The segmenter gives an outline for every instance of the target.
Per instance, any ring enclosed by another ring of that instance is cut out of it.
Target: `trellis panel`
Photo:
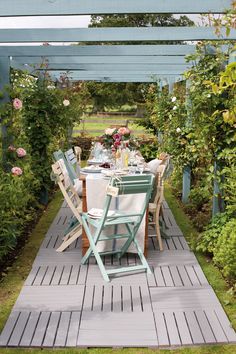
[[[73,46],[72,45],[68,46],[57,45],[55,46],[44,46],[0,46],[0,56],[48,56],[95,56],[117,56],[115,55],[124,56],[162,56],[173,56],[190,54],[194,52],[197,46],[193,45],[126,45],[105,45]]]
[[[222,34],[219,38],[215,33],[215,27],[158,27],[138,28],[134,27],[125,28],[121,28],[86,28],[70,29],[66,28],[46,29],[4,29],[0,30],[0,42],[7,42],[11,43],[16,42],[67,42],[100,42],[123,41],[171,41],[175,40],[186,41],[211,40],[236,39],[236,29],[231,29],[229,36],[225,36],[226,28],[222,29]]]
[[[0,0],[0,12],[1,16],[12,16],[55,15],[83,15],[90,14],[137,13],[193,13],[220,13],[231,6],[231,0],[199,0],[194,2],[187,0],[147,0],[78,0],[42,0],[38,1],[26,0]]]

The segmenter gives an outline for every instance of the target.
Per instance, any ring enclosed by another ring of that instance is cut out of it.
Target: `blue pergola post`
[[[161,145],[163,141],[163,135],[162,131],[158,130],[157,133],[157,138],[159,145]],[[157,84],[159,87],[159,92],[163,91],[162,90],[162,86],[163,88],[162,82],[158,82]]]
[[[7,93],[5,92],[4,91],[5,86],[10,84],[10,70],[9,57],[0,57],[0,92],[2,93],[2,97],[0,99],[0,103],[3,104],[9,101],[9,97]],[[8,125],[4,123],[1,116],[0,118],[1,124],[2,144],[2,165],[4,170],[8,169],[7,168],[7,162],[6,153],[8,146],[11,141],[12,137],[9,137],[8,130]]]
[[[183,168],[182,193],[182,201],[184,204],[188,203],[189,199],[190,192],[191,186],[191,169],[189,165],[188,165]],[[186,126],[190,126],[192,124],[191,119],[190,113],[189,112],[189,108],[191,104],[190,98],[189,97],[188,90],[190,86],[190,82],[188,79],[186,82],[186,105],[187,113]]]
[[[219,198],[220,192],[219,184],[217,179],[217,175],[218,167],[216,161],[214,164],[214,176],[215,174],[213,185],[213,196],[212,213],[212,217],[213,217],[218,213],[221,211],[220,208],[220,202]]]
[[[186,166],[183,168],[183,172],[182,189],[182,201],[184,204],[188,203],[189,199],[190,190],[191,184],[191,170],[190,166]]]

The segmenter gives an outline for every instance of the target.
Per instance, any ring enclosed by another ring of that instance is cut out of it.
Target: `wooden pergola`
[[[68,75],[71,81],[88,80],[103,82],[158,82],[173,87],[173,83],[183,79],[183,72],[190,66],[185,61],[185,56],[195,51],[195,41],[210,40],[219,41],[236,39],[236,30],[232,29],[227,37],[225,29],[223,29],[221,35],[217,36],[214,28],[210,27],[121,27],[117,28],[82,28],[4,29],[0,29],[0,90],[9,83],[10,68],[26,70],[31,74],[41,70],[40,65],[43,61],[47,60],[47,69],[54,80],[58,79],[63,72],[69,71]],[[39,1],[25,0],[0,0],[0,17],[25,16],[97,15],[112,14],[205,14],[210,13],[214,14],[223,13],[231,6],[232,0],[201,0],[194,2],[187,0],[146,0],[43,0]],[[106,42],[131,42],[175,41],[179,41],[183,44],[175,45],[171,44],[119,45],[106,44]],[[183,179],[183,201],[187,202],[190,189],[190,169],[185,169]],[[1,46],[1,43],[36,43],[40,44],[36,46]],[[43,46],[42,42],[65,43],[76,42],[80,44],[67,46],[57,45]],[[7,134],[6,126],[2,126],[3,149]],[[85,42],[97,42],[97,45],[81,45]],[[2,102],[7,101],[8,97],[4,95]],[[230,60],[234,60],[233,56]]]

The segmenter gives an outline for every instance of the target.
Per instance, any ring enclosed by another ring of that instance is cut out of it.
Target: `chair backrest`
[[[52,171],[56,178],[56,181],[65,199],[65,200],[72,211],[75,217],[81,222],[81,217],[79,212],[81,208],[80,209],[81,204],[81,200],[78,195],[77,192],[68,177],[65,173],[66,167],[62,168],[64,163],[63,159],[59,159],[61,160],[55,162],[52,166]]]
[[[167,168],[166,164],[163,164],[159,165],[156,171],[156,181],[158,186],[159,186],[163,185],[164,175],[165,177],[166,166]]]
[[[151,193],[153,186],[154,176],[151,174],[147,175],[144,174],[140,175],[127,176],[119,177],[113,177],[110,184],[113,186],[118,188],[119,190],[118,194],[120,195],[127,194],[150,193],[149,192]]]
[[[139,226],[146,211],[148,203],[150,198],[154,180],[154,176],[152,174],[148,175],[139,175],[119,177],[112,177],[109,186],[118,188],[118,195],[137,194],[142,193],[146,194],[144,201],[140,207],[140,211],[136,213],[126,213],[127,218],[133,214],[136,214],[132,216],[138,217],[138,224]],[[101,230],[105,221],[106,220],[113,196],[109,194],[108,189],[105,201],[103,208],[103,214],[100,220],[100,230]]]
[[[75,172],[77,176],[77,179],[80,173],[80,167],[78,162],[77,157],[74,152],[72,148],[68,150],[65,153],[65,157],[67,161],[68,164],[72,167]]]
[[[76,172],[71,164],[69,164],[64,154],[61,150],[57,150],[59,151],[55,151],[53,154],[55,161],[62,160],[64,160],[63,161],[68,172],[69,178],[70,178],[72,182],[79,177],[78,176],[76,173]]]
[[[162,204],[164,197],[164,178],[166,167],[166,165],[160,165],[157,170],[156,177],[155,195],[154,198],[153,203],[157,205],[160,204]]]

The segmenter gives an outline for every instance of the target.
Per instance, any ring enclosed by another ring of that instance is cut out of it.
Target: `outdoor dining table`
[[[109,182],[109,178],[104,178],[103,173],[92,173],[84,174],[80,173],[80,178],[83,184],[82,195],[82,209],[84,213],[92,208],[102,208],[105,198],[106,191],[106,187]],[[113,202],[112,209],[125,211],[126,209],[128,213],[135,211],[144,200],[144,196],[142,194],[133,196],[131,195],[120,196],[116,198]],[[136,238],[145,255],[147,254],[148,242],[148,212],[146,212],[146,216],[143,220],[137,233]],[[85,231],[83,229],[82,234],[82,254],[84,255],[89,247],[89,242],[86,235]],[[110,244],[108,245],[100,245],[100,251],[104,251],[107,246],[114,247],[114,245]],[[132,254],[135,251],[131,244],[129,250]],[[120,246],[116,244],[116,246]]]

